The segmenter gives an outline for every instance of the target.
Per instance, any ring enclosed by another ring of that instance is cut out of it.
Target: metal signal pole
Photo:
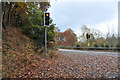
[[[89,42],[89,38],[88,41],[88,48],[90,46]]]
[[[45,60],[47,57],[47,26],[45,26]]]
[[[47,26],[45,24],[45,16],[46,10],[44,13],[44,20],[45,32],[45,60],[47,57]]]
[[[45,60],[47,57],[47,25],[48,27],[50,22],[49,21],[50,18],[49,17],[50,14],[46,11],[48,10],[48,6],[45,6],[46,10],[44,12],[44,20],[45,32]]]

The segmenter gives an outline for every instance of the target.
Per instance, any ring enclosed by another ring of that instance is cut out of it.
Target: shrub
[[[47,52],[49,56],[52,60],[53,57],[57,57],[57,51],[53,49],[48,49],[48,50]]]
[[[98,44],[94,44],[94,47],[99,47],[99,45]]]
[[[112,45],[110,45],[110,47],[115,47]]]
[[[110,48],[109,47],[108,43],[107,45],[105,45],[106,48]]]
[[[100,44],[101,47],[104,47],[104,44]]]
[[[120,47],[120,44],[117,44],[116,47]]]
[[[117,44],[116,47],[120,48],[120,44]],[[120,49],[117,50],[120,52]]]
[[[76,47],[80,47],[79,43],[78,45],[77,43]]]

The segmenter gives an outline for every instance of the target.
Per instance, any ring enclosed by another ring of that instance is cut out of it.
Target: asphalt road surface
[[[48,78],[52,77],[53,78],[117,78],[119,77],[118,74],[120,72],[118,68],[118,55],[117,57],[118,53],[116,52],[111,52],[95,51],[89,51],[73,50],[63,49],[59,49],[59,53],[57,54],[60,55],[56,58],[48,59],[39,61],[39,65],[37,66],[40,68],[35,68],[35,70],[34,71],[38,73],[36,74],[31,74],[27,77],[31,76],[31,78],[33,77]]]
[[[96,51],[89,51],[75,50],[63,49],[59,49],[60,53],[61,51],[62,57],[64,61],[64,62],[62,63],[67,64],[65,65],[69,67],[65,68],[65,72],[66,70],[70,76],[74,77],[89,78],[102,78],[100,77],[107,78],[118,78],[118,73],[120,72],[118,68],[118,54],[120,53],[116,52],[112,52]]]

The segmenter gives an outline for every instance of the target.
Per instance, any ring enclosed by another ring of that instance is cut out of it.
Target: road
[[[100,77],[109,78],[114,78],[118,77],[118,72],[120,72],[118,68],[118,52],[111,52],[95,51],[89,51],[75,50],[63,49],[59,49],[60,53],[61,52],[63,60],[64,60],[64,64],[66,65],[65,71],[67,71],[69,75],[71,75],[73,77],[78,77],[85,78],[83,77],[94,78],[102,78]]]
[[[118,64],[118,53],[116,52],[111,52],[95,51],[89,51],[75,50],[63,49],[59,49],[59,50],[63,56],[65,56],[69,57],[72,61],[72,63],[76,63],[78,67],[73,67],[79,69],[75,72],[78,72],[78,74],[82,74],[81,77],[89,77],[96,78],[94,77],[101,78],[99,77],[109,78],[113,78],[118,77],[118,71],[119,73]],[[84,73],[79,73],[82,72]],[[80,68],[81,67],[83,68]]]
[[[64,49],[59,49],[59,51],[64,52],[71,52],[80,54],[93,55],[103,55],[110,56],[111,55],[116,56],[120,56],[118,52],[112,52],[100,51],[90,51],[80,50],[76,50]]]
[[[39,63],[38,67],[36,67],[34,71],[35,71],[36,74],[31,74],[27,77],[32,76],[29,78],[39,78],[37,77],[42,78],[51,78],[49,77],[54,78],[118,78],[118,73],[120,72],[118,68],[118,58],[117,54],[119,53],[115,52],[107,52],[93,51],[89,51],[73,50],[59,49],[59,54],[58,52],[59,56],[56,58],[48,59],[39,61]]]

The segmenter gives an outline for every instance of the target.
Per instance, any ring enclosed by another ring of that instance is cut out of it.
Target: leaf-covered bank
[[[2,34],[3,32],[2,39],[2,50],[3,48],[2,53],[2,72],[3,70],[2,77],[4,78],[8,77],[10,78],[14,78],[23,77],[25,78],[27,74],[31,72],[31,75],[35,74],[34,73],[34,69],[38,68],[39,64],[40,65],[39,61],[40,62],[44,64],[43,60],[44,61],[48,61],[44,59],[44,48],[42,48],[36,49],[38,48],[35,44],[36,41],[31,39],[30,38],[26,36],[21,33],[21,30],[18,29],[14,27],[11,28],[3,29]],[[48,50],[48,54],[47,58],[49,59],[53,58],[57,58],[57,51],[55,50]]]

